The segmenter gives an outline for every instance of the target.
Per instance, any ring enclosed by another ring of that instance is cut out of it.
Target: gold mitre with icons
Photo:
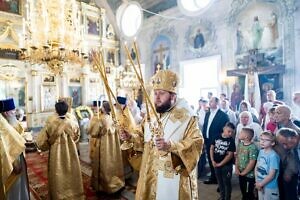
[[[153,90],[163,90],[175,93],[179,93],[178,92],[179,79],[176,73],[170,70],[159,70],[152,78],[152,82]]]

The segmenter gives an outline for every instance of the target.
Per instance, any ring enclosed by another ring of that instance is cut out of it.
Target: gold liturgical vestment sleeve
[[[180,176],[179,184],[179,188],[178,195],[180,200],[198,199],[197,180],[196,168],[199,157],[202,151],[203,145],[203,139],[202,134],[198,127],[197,118],[192,116],[183,135],[183,139],[177,142],[172,142],[169,152],[171,155],[173,167],[178,169],[178,172]],[[152,146],[150,142],[145,142],[140,175],[138,182],[136,194],[135,199],[142,200],[155,200],[157,193],[157,174],[159,166],[157,165],[159,157],[159,154],[157,148]],[[135,135],[134,141],[141,141],[140,135]],[[177,192],[175,191],[169,191],[172,192]]]
[[[100,191],[108,193],[112,193],[116,192],[122,188],[125,184],[124,174],[123,167],[122,155],[120,147],[120,141],[118,133],[113,124],[113,121],[110,115],[102,114],[99,118],[96,116],[92,118],[89,128],[89,133],[93,139],[93,143],[92,164],[92,172],[91,185],[96,191]]]
[[[1,165],[2,175],[1,179],[3,184],[5,184],[8,178],[11,174],[13,170],[13,163],[25,149],[25,141],[21,135],[10,125],[4,117],[0,114],[0,147],[1,159],[2,167]]]
[[[83,189],[82,176],[80,168],[80,164],[76,146],[75,141],[79,140],[79,129],[78,124],[74,122],[74,120],[68,118],[62,119],[55,115],[48,118],[45,126],[38,135],[36,141],[37,146],[44,151],[49,149],[48,168],[48,175],[49,195],[50,199],[65,199],[80,200],[84,199],[84,193]]]

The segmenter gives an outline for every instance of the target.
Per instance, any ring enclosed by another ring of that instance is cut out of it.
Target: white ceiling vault
[[[117,8],[124,2],[127,0],[81,0],[88,3],[91,1],[95,2],[97,6],[104,8],[106,10],[107,16],[110,22],[113,26],[116,31],[116,33],[119,37],[119,30],[118,30],[115,16]],[[151,12],[158,13],[174,7],[177,6],[177,0],[136,0],[136,2],[140,3],[141,7],[146,10],[148,10]],[[151,14],[144,12],[144,18],[148,18],[152,16]]]

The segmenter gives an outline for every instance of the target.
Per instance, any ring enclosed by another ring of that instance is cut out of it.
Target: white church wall
[[[300,70],[295,66],[299,66],[300,60],[296,55],[299,55],[299,49],[296,50],[300,40],[299,19],[300,11],[295,9],[299,2],[294,0],[288,1],[272,0],[274,1],[262,0],[256,1],[246,0],[241,3],[236,0],[232,0],[230,4],[229,1],[215,1],[213,5],[198,17],[187,17],[182,15],[177,7],[161,13],[163,15],[170,16],[181,19],[168,19],[156,16],[151,17],[144,22],[143,27],[137,38],[138,43],[141,53],[141,62],[146,64],[146,76],[148,79],[154,74],[154,63],[155,57],[153,57],[154,52],[153,45],[157,36],[167,36],[171,42],[170,46],[162,46],[166,53],[171,54],[169,67],[179,73],[179,62],[199,58],[220,54],[222,58],[222,70],[224,73],[228,69],[232,69],[237,67],[236,62],[236,29],[240,18],[244,19],[245,29],[250,35],[251,27],[249,27],[253,21],[254,16],[258,15],[263,27],[267,27],[268,23],[271,19],[269,14],[274,10],[278,16],[278,30],[281,38],[277,39],[278,49],[282,47],[281,52],[283,57],[281,61],[286,67],[286,71],[283,80],[284,101],[291,105],[291,95],[294,90],[299,90],[300,87],[296,77],[299,77]],[[203,32],[205,43],[203,47],[195,49],[192,43],[192,39],[200,27]],[[263,42],[266,49],[272,49],[270,43]],[[234,82],[231,81],[229,86],[230,90]],[[250,39],[248,34],[247,39]],[[251,47],[246,48],[251,50]]]

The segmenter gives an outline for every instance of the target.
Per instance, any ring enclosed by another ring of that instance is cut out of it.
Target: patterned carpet
[[[47,166],[48,158],[48,153],[46,152],[41,153],[35,152],[27,153],[26,156],[27,165],[29,181],[30,191],[33,197],[37,200],[47,200],[48,190]],[[81,161],[81,166],[82,172],[83,182],[86,198],[88,200],[99,200],[97,199],[106,200],[126,200],[128,199],[119,194],[110,195],[98,193],[95,192],[90,186],[91,167],[85,162]]]

